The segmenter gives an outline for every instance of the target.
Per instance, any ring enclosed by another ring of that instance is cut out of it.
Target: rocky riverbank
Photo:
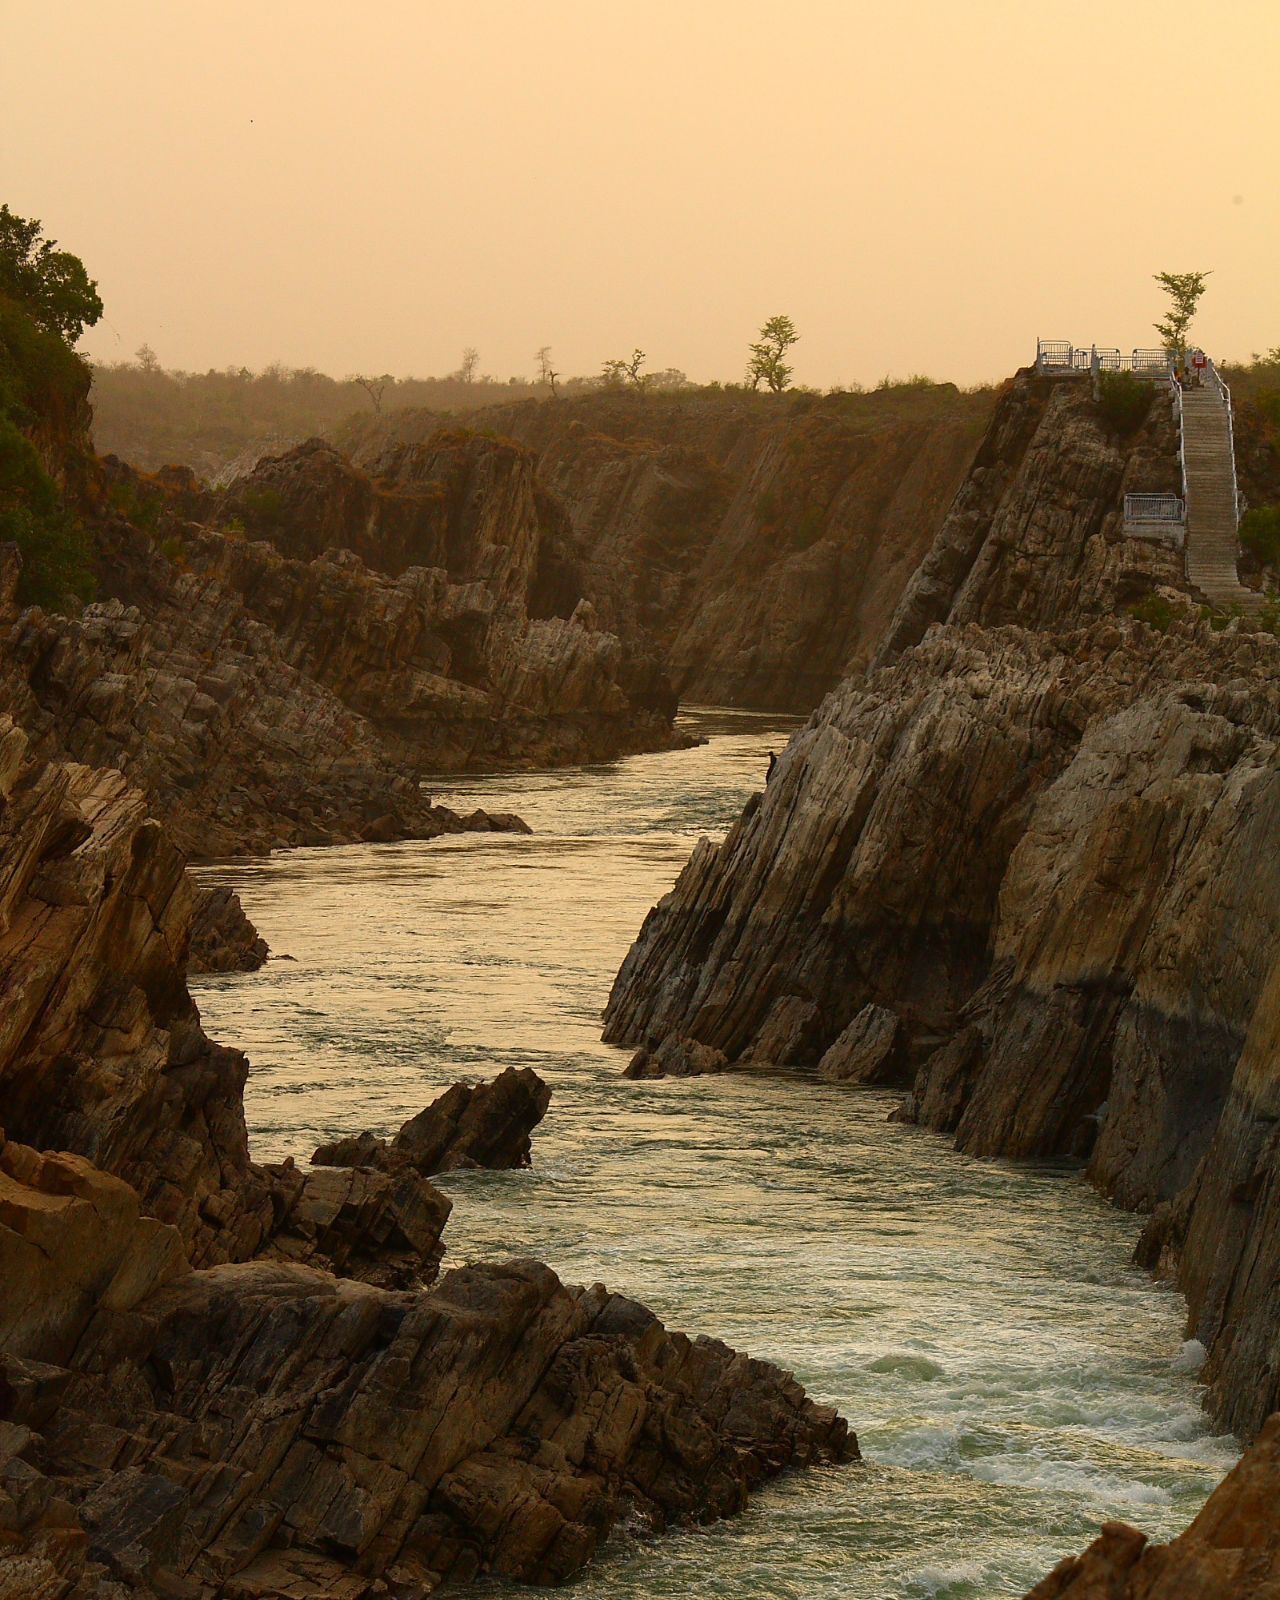
[[[1278,1231],[1268,1220],[1273,1171],[1267,998],[1280,954],[1280,898],[1270,845],[1280,824],[1280,641],[1187,619],[1159,632],[1125,615],[1138,575],[1177,596],[1168,553],[1122,537],[1120,495],[1162,468],[1159,417],[1129,446],[1110,437],[1084,386],[1023,377],[1004,399],[977,463],[880,647],[880,669],[851,678],[826,700],[721,845],[702,844],[627,956],[606,1012],[606,1038],[639,1047],[635,1074],[749,1067],[814,1068],[830,1079],[900,1084],[909,1092],[900,1115],[952,1133],[973,1154],[1079,1156],[1102,1191],[1125,1206],[1156,1211],[1143,1256],[1176,1275],[1191,1299],[1191,1333],[1206,1343],[1214,1415],[1249,1434],[1280,1401],[1271,1371]]]
[[[65,1600],[306,1594],[420,1593],[489,1572],[539,1583],[571,1577],[624,1515],[653,1528],[735,1512],[755,1484],[789,1464],[854,1458],[857,1446],[834,1411],[813,1405],[788,1375],[716,1343],[671,1333],[641,1306],[600,1288],[568,1288],[538,1262],[455,1270],[434,1287],[450,1203],[430,1175],[459,1165],[521,1163],[548,1096],[533,1074],[508,1072],[490,1085],[452,1090],[387,1143],[366,1137],[318,1153],[310,1170],[251,1161],[242,1110],[245,1057],[206,1038],[185,983],[194,894],[181,855],[120,773],[43,760],[8,718],[0,726],[0,1181],[0,1309],[0,1593]]]
[[[535,480],[530,452],[491,438],[446,433],[427,448],[393,449],[367,474],[317,440],[262,464],[225,496],[208,492],[181,468],[147,476],[91,452],[84,400],[43,413],[35,379],[23,428],[66,518],[84,531],[97,599],[56,612],[29,605],[17,546],[0,546],[0,706],[30,734],[42,756],[116,768],[141,790],[187,854],[202,858],[258,853],[282,846],[432,837],[444,831],[514,825],[511,818],[458,818],[422,792],[423,773],[471,766],[548,765],[676,746],[675,699],[652,642],[633,629],[625,642],[599,623],[562,510]]]

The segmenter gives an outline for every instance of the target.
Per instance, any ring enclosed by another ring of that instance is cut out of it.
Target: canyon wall
[[[431,836],[469,823],[432,804],[419,785],[426,771],[593,760],[680,743],[672,725],[676,702],[654,644],[634,629],[626,641],[599,624],[562,511],[536,480],[528,450],[475,436],[441,435],[430,448],[393,449],[370,475],[317,441],[263,462],[227,496],[206,491],[181,468],[150,476],[93,455],[88,443],[87,377],[71,353],[60,347],[67,383],[51,397],[33,380],[17,417],[30,486],[0,484],[0,499],[61,495],[27,553],[45,591],[58,585],[59,539],[89,550],[97,599],[56,609],[28,604],[31,574],[14,545],[0,547],[0,706],[28,730],[41,754],[117,768],[142,789],[183,848],[196,857],[224,856],[287,845]],[[3,352],[20,378],[21,344]]]
[[[1146,1256],[1180,1275],[1192,1303],[1192,1329],[1208,1344],[1216,1415],[1249,1433],[1274,1405],[1275,1231],[1255,1204],[1269,1195],[1268,1093],[1259,1087],[1267,995],[1280,951],[1280,876],[1272,846],[1280,824],[1280,643],[1270,631],[1215,630],[1190,607],[1170,552],[1123,537],[1120,497],[1165,470],[1161,416],[1129,443],[1112,438],[1081,381],[1017,380],[868,673],[852,676],[826,699],[721,845],[701,842],[671,894],[652,912],[620,971],[606,1013],[606,1038],[638,1048],[633,1074],[771,1067],[814,1069],[830,1080],[900,1084],[907,1092],[900,1116],[953,1134],[961,1148],[980,1155],[1080,1157],[1098,1186],[1123,1206],[1157,1211]],[[1184,615],[1162,632],[1128,616],[1126,604],[1144,583]]]
[[[965,474],[993,404],[991,394],[961,395],[950,385],[914,385],[863,395],[632,395],[605,392],[586,397],[490,408],[469,421],[536,450],[539,480],[564,509],[568,531],[582,562],[584,588],[603,624],[626,638],[654,638],[682,700],[806,712],[851,668],[866,662]],[[360,464],[375,464],[393,444],[426,444],[441,425],[439,417],[411,412],[350,426],[338,438]]]

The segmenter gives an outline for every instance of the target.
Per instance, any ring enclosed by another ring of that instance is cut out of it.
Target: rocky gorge
[[[1250,1436],[1277,1405],[1277,1234],[1269,1215],[1274,1190],[1272,994],[1280,937],[1271,848],[1277,826],[1280,646],[1272,633],[1201,621],[1170,552],[1123,537],[1120,495],[1168,470],[1159,415],[1129,444],[1111,436],[1082,383],[1020,376],[1002,402],[970,473],[865,672],[851,677],[820,706],[722,844],[701,843],[671,894],[651,914],[620,972],[606,1014],[606,1038],[638,1047],[633,1074],[786,1068],[844,1082],[901,1085],[901,1116],[951,1134],[961,1149],[984,1156],[1074,1156],[1117,1204],[1153,1213],[1140,1255],[1186,1290],[1190,1333],[1208,1348],[1208,1399],[1218,1421]],[[1168,595],[1174,619],[1162,632],[1130,617],[1125,604],[1144,584]]]
[[[0,1314],[0,1592],[86,1599],[411,1594],[480,1576],[555,1583],[576,1573],[614,1527],[722,1517],[782,1467],[856,1458],[846,1424],[776,1367],[672,1332],[640,1304],[525,1260],[440,1273],[451,1202],[436,1174],[525,1163],[548,1093],[532,1074],[455,1088],[388,1138],[354,1130],[319,1146],[308,1167],[252,1160],[244,1118],[245,1056],[207,1038],[186,983],[194,945],[208,970],[252,968],[266,953],[229,895],[195,893],[186,857],[519,826],[514,817],[433,807],[417,780],[425,767],[546,763],[671,744],[672,688],[800,706],[840,679],[721,846],[703,844],[628,956],[606,1013],[609,1039],[637,1046],[632,1075],[814,1069],[824,1082],[901,1086],[903,1117],[947,1133],[973,1155],[1076,1157],[1117,1203],[1153,1213],[1140,1252],[1187,1291],[1216,1417],[1248,1437],[1275,1406],[1273,1073],[1276,904],[1269,859],[1279,718],[1274,635],[1202,623],[1170,552],[1124,538],[1118,504],[1127,487],[1162,488],[1173,467],[1167,418],[1117,439],[1080,385],[1018,376],[963,474],[966,419],[942,441],[920,429],[873,441],[852,470],[850,432],[818,407],[795,450],[777,428],[726,436],[720,456],[631,435],[597,437],[554,412],[541,468],[522,444],[437,430],[351,461],[317,440],[264,463],[218,498],[181,473],[146,479],[117,463],[82,466],[97,503],[101,601],[68,618],[21,604],[11,557],[0,589],[5,717],[0,723],[0,1123],[0,1275],[22,1287]],[[1035,1591],[1060,1594],[1223,1593],[1274,1580],[1274,1434],[1267,1432],[1194,1529],[1162,1553],[1117,1528]],[[679,582],[648,558],[669,492],[683,508]],[[1127,607],[1154,592],[1183,615],[1161,632]],[[749,569],[761,579],[750,607],[734,591]]]
[[[0,1594],[17,1597],[258,1596],[418,1594],[489,1571],[541,1583],[571,1576],[624,1514],[654,1526],[737,1511],[754,1484],[790,1464],[857,1455],[844,1423],[775,1367],[669,1331],[644,1307],[600,1288],[569,1289],[537,1262],[459,1269],[435,1285],[450,1204],[430,1175],[462,1165],[522,1163],[549,1096],[533,1075],[508,1072],[487,1086],[455,1089],[385,1142],[366,1137],[318,1151],[310,1170],[251,1161],[242,1108],[245,1057],[206,1038],[184,979],[194,897],[182,856],[120,773],[42,759],[11,719],[0,725],[0,987],[4,1000],[0,1033],[0,1283]]]
[[[609,391],[561,400],[491,407],[469,421],[536,452],[538,482],[562,509],[566,532],[578,553],[583,586],[603,625],[643,648],[658,649],[663,667],[682,700],[807,713],[847,670],[864,664],[965,475],[994,403],[991,391],[962,394],[952,385],[921,382],[861,393],[767,397],[744,392],[654,395]],[[391,448],[427,445],[450,421],[431,413],[411,411],[349,424],[334,436],[356,463],[370,468]]]

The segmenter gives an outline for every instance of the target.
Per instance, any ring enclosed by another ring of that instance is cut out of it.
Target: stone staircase
[[[1263,602],[1263,596],[1241,584],[1237,574],[1238,520],[1235,496],[1236,490],[1228,402],[1217,383],[1212,380],[1205,388],[1184,390],[1182,402],[1187,504],[1186,565],[1188,580],[1215,609],[1255,616]]]

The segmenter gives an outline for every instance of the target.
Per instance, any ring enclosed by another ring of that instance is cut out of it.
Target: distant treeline
[[[94,441],[100,453],[112,453],[146,471],[170,464],[186,464],[211,481],[232,469],[246,468],[264,452],[310,437],[348,432],[363,419],[412,409],[456,414],[520,400],[576,396],[598,391],[624,390],[669,396],[747,395],[753,392],[750,384],[694,385],[680,369],[662,369],[629,378],[609,369],[623,364],[610,362],[602,375],[547,379],[467,377],[460,372],[437,378],[350,377],[338,380],[310,368],[291,369],[277,364],[258,372],[242,367],[195,373],[165,370],[145,346],[135,361],[93,364]],[[916,375],[906,380],[884,379],[878,388],[956,389]],[[783,399],[760,394],[760,403]]]
[[[608,363],[603,375],[538,381],[515,377],[505,380],[459,372],[437,378],[351,377],[339,380],[309,368],[291,369],[275,364],[257,373],[243,367],[195,373],[164,370],[145,346],[135,361],[93,365],[94,440],[100,453],[113,453],[146,471],[181,462],[211,480],[231,465],[250,465],[261,453],[312,436],[347,432],[363,418],[414,409],[442,413],[465,413],[512,401],[576,395],[618,387],[668,395],[747,395],[749,384],[693,385],[679,369],[660,370],[629,379],[617,371],[624,363]],[[1280,384],[1280,352],[1275,350],[1229,369],[1238,400],[1259,402],[1276,414]],[[912,388],[955,392],[954,387],[917,375],[905,380],[883,379],[877,390]],[[772,404],[783,398],[761,395],[758,400]]]
[[[255,454],[311,436],[329,434],[355,416],[423,408],[435,411],[466,412],[513,400],[552,397],[551,383],[455,374],[438,378],[334,378],[310,368],[291,369],[275,364],[257,373],[243,367],[196,373],[164,370],[144,347],[137,361],[93,364],[94,441],[100,453],[112,453],[147,471],[178,462],[212,478],[247,452]],[[556,378],[557,393],[574,394],[603,387],[603,377]],[[690,387],[684,373],[672,370],[648,375],[649,386],[659,391]]]
[[[383,412],[419,407],[465,411],[507,400],[550,394],[549,388],[513,378],[509,383],[483,378],[376,379],[373,394],[356,378],[336,379],[310,368],[290,369],[275,364],[258,373],[242,367],[196,373],[165,370],[150,360],[93,365],[94,442],[101,453],[113,453],[147,471],[172,463],[187,464],[203,475],[213,475],[245,453],[329,432],[354,415],[380,407]]]

